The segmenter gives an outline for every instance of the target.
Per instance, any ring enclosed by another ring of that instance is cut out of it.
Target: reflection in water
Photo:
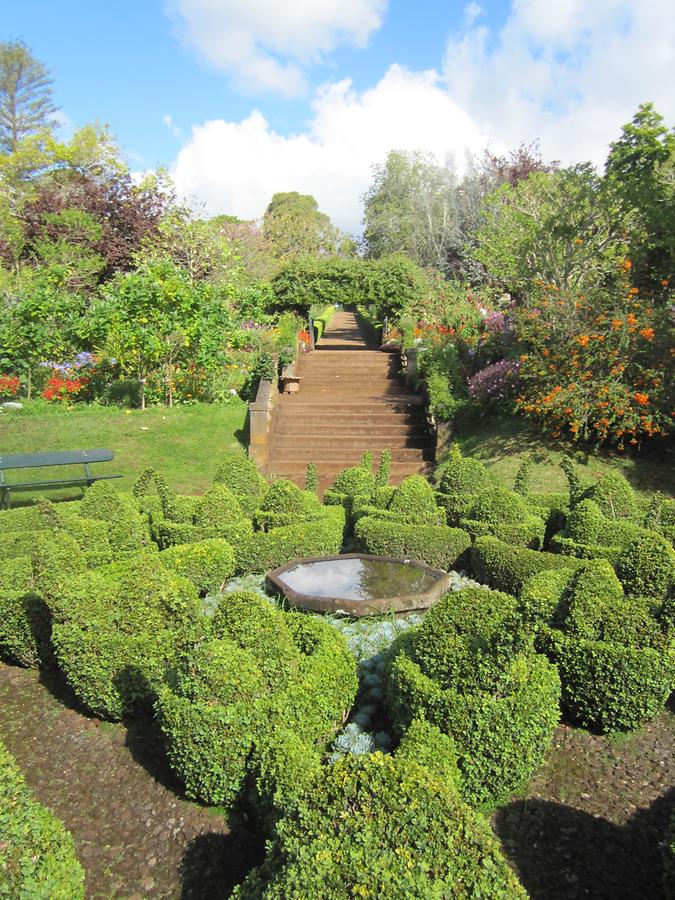
[[[421,593],[427,590],[437,581],[438,577],[403,562],[388,562],[376,560],[343,558],[335,560],[324,560],[300,564],[285,572],[280,579],[295,592],[311,596],[357,600],[370,600]]]

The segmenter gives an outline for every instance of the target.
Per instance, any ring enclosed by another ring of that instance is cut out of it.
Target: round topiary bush
[[[221,484],[230,490],[237,498],[246,514],[251,516],[258,507],[263,494],[267,487],[266,481],[258,471],[255,462],[244,456],[232,454],[226,456],[216,472],[214,479],[214,484]]]
[[[624,476],[618,472],[610,471],[603,476],[587,493],[588,497],[596,503],[604,516],[615,519],[626,519],[635,520],[638,512],[636,499],[633,490]]]
[[[371,471],[361,466],[346,469],[339,473],[332,486],[331,491],[351,497],[361,494],[371,494],[375,488],[375,479]]]
[[[387,704],[397,731],[403,734],[414,719],[422,716],[455,740],[464,798],[474,806],[493,806],[523,786],[541,762],[559,718],[560,681],[554,666],[532,649],[531,639],[520,625],[515,598],[482,589],[464,589],[441,600],[430,612],[417,632],[406,635],[393,652],[386,679]]]
[[[622,553],[616,567],[617,573],[626,593],[638,596],[648,596],[661,601],[670,590],[675,580],[675,552],[663,535],[648,531],[631,542]]]
[[[538,548],[542,545],[545,531],[545,522],[543,518],[532,513],[525,500],[520,494],[499,486],[494,486],[477,493],[468,508],[466,515],[461,517],[459,524],[475,537],[486,535],[492,535],[512,545],[518,546]]]
[[[256,802],[267,816],[271,807],[286,801],[293,792],[290,774],[312,767],[316,747],[323,747],[334,733],[352,703],[358,686],[355,664],[341,634],[319,618],[282,611],[254,592],[239,592],[224,596],[213,615],[210,639],[197,650],[184,654],[164,687],[160,689],[157,703],[159,722],[166,739],[171,765],[182,780],[189,796],[213,804],[231,805],[246,784],[255,782]],[[278,790],[287,799],[283,801],[271,795]]]
[[[141,556],[99,568],[70,579],[62,585],[58,600],[48,600],[53,615],[52,642],[58,663],[78,699],[91,711],[102,718],[117,720],[152,705],[158,686],[182,649],[193,644],[201,632],[201,610],[197,591],[190,581],[168,571],[161,563],[158,554]]]
[[[654,716],[665,702],[675,682],[675,656],[666,621],[648,598],[626,597],[609,563],[603,560],[585,562],[575,573],[543,572],[528,579],[523,586],[520,601],[525,620],[534,621],[538,632],[537,643],[557,665],[561,677],[563,708],[572,721],[601,732],[633,729]]]
[[[84,897],[84,872],[76,856],[72,838],[61,821],[33,798],[17,765],[0,741],[0,898],[42,898],[52,900],[79,900]]]
[[[170,547],[161,552],[160,559],[165,568],[190,580],[199,592],[204,594],[217,592],[234,574],[236,566],[235,554],[231,545],[223,539],[213,538],[190,544],[181,544]]]
[[[265,898],[438,897],[524,898],[526,894],[506,862],[486,822],[462,802],[453,783],[448,782],[414,760],[375,753],[363,756],[348,755],[320,773],[294,803],[294,808],[277,823],[264,864],[253,870],[233,895],[241,900]]]
[[[411,475],[404,479],[399,487],[394,491],[388,509],[392,516],[403,523],[413,525],[440,525],[445,523],[445,514],[437,505],[434,491],[426,479],[420,475]]]
[[[316,494],[302,490],[289,480],[279,479],[268,488],[255,515],[256,526],[260,529],[267,530],[271,528],[294,524],[318,518],[321,514],[322,506]]]

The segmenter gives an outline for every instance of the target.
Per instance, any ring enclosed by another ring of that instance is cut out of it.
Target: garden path
[[[155,898],[170,900],[207,900],[225,897],[258,859],[259,845],[243,828],[232,834],[223,816],[183,799],[167,765],[159,735],[152,722],[135,723],[129,728],[86,717],[76,710],[66,690],[56,682],[42,683],[46,676],[35,671],[0,665],[0,737],[16,760],[37,800],[57,815],[73,835],[77,855],[86,872],[86,896],[95,900]]]
[[[304,354],[297,363],[297,372],[301,379],[299,393],[282,395],[276,406],[272,425],[267,475],[289,478],[303,487],[307,463],[314,462],[317,468],[321,494],[331,484],[340,470],[358,463],[365,452],[372,451],[376,461],[382,451],[388,449],[392,453],[391,480],[396,484],[409,474],[429,472],[432,459],[430,438],[426,429],[422,397],[409,392],[400,373],[399,353],[383,352],[373,343],[356,314],[348,309],[334,313],[315,351]]]

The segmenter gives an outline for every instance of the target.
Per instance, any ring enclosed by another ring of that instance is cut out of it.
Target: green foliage
[[[214,538],[191,544],[183,544],[170,547],[161,552],[160,559],[165,568],[191,581],[198,591],[205,594],[217,592],[227,580],[233,576],[236,566],[234,549],[224,539]]]
[[[55,126],[53,116],[57,108],[53,102],[52,81],[46,68],[40,61],[34,58],[26,45],[19,41],[0,43],[0,150],[4,153],[11,154],[17,151],[22,141],[37,134],[44,140]]]
[[[401,762],[408,761],[424,766],[447,785],[461,786],[462,778],[458,765],[458,753],[454,740],[435,726],[424,719],[414,719],[407,729],[396,751],[396,759]]]
[[[237,573],[264,573],[296,558],[332,555],[338,554],[342,546],[345,527],[345,513],[342,507],[326,507],[321,512],[321,517],[308,522],[272,528],[266,532],[255,532],[242,537],[234,546],[237,560]]]
[[[582,485],[575,462],[570,456],[564,455],[560,461],[560,465],[568,481],[569,497],[569,506],[573,507],[582,499],[583,491]]]
[[[192,643],[200,629],[200,606],[196,589],[188,580],[165,569],[156,553],[105,566],[69,580],[61,588],[57,604],[52,604],[53,619],[52,640],[57,661],[69,684],[80,701],[96,715],[113,720],[135,713],[151,704],[167,670],[171,667],[183,647]]]
[[[166,686],[160,689],[157,708],[161,726],[167,740],[170,763],[182,780],[189,796],[208,802],[229,805],[240,795],[249,775],[257,782],[257,801],[268,815],[270,806],[287,802],[293,791],[288,774],[311,764],[314,744],[321,746],[328,738],[355,697],[357,682],[354,663],[340,634],[327,623],[301,615],[284,613],[255,593],[240,592],[222,597],[211,624],[211,638],[184,656]],[[286,752],[277,732],[288,737],[292,752]]]
[[[256,526],[262,530],[304,522],[319,518],[322,513],[322,507],[315,493],[303,491],[288,479],[279,479],[268,488],[255,515]]]
[[[308,463],[306,471],[305,488],[306,492],[316,494],[318,493],[318,478],[316,466],[314,463]]]
[[[214,484],[222,484],[226,487],[236,496],[247,515],[252,515],[259,505],[260,500],[267,486],[265,480],[260,474],[254,461],[237,454],[227,455],[214,476]]]
[[[348,468],[338,474],[332,487],[332,491],[352,497],[361,494],[371,494],[375,486],[375,482],[370,470],[361,465],[356,467]]]
[[[275,257],[281,260],[293,260],[308,256],[324,256],[336,253],[338,244],[339,232],[332,224],[328,215],[319,211],[317,202],[313,196],[300,194],[295,191],[275,193],[266,210],[263,218],[262,229]]]
[[[515,479],[514,488],[515,492],[527,498],[529,491],[529,481],[534,464],[534,461],[531,453],[527,453],[523,458],[517,471]]]
[[[545,523],[543,519],[531,513],[523,497],[514,491],[495,485],[475,495],[466,515],[460,518],[460,526],[476,537],[482,535],[492,535],[512,545],[539,548],[543,542]]]
[[[490,535],[477,538],[471,550],[471,565],[474,576],[481,582],[512,594],[517,595],[526,579],[536,573],[551,569],[556,570],[560,569],[573,570],[580,564],[575,559],[551,553],[537,551],[509,545]]]
[[[386,450],[381,453],[375,477],[375,484],[376,488],[385,487],[389,485],[391,469],[391,451]]]
[[[344,757],[327,770],[321,771],[300,795],[286,817],[277,823],[264,865],[252,871],[234,895],[242,900],[319,897],[439,897],[525,898],[525,893],[501,854],[487,824],[460,801],[455,786],[413,760],[377,754]]]
[[[584,563],[576,572],[542,572],[528,579],[521,590],[520,604],[524,619],[537,629],[539,644],[557,665],[561,676],[563,708],[575,722],[602,732],[634,729],[655,715],[667,698],[675,679],[675,655],[667,631],[667,624],[658,618],[649,599],[624,596],[621,585],[608,562],[597,560]]]
[[[360,518],[355,527],[355,537],[357,544],[362,551],[371,554],[423,561],[429,565],[447,571],[459,566],[471,544],[470,536],[464,530],[444,526],[416,525],[383,519],[378,516],[367,515]]]
[[[428,525],[440,525],[445,519],[443,512],[437,505],[434,492],[426,478],[420,475],[412,475],[405,478],[399,487],[395,490],[389,505],[389,511],[394,518],[406,524]]]
[[[462,795],[474,806],[496,805],[524,784],[538,766],[550,742],[559,714],[560,683],[554,667],[531,649],[531,640],[520,627],[516,599],[507,595],[480,589],[465,589],[442,599],[427,615],[421,627],[397,648],[389,665],[386,686],[387,703],[397,730],[402,734],[416,717],[423,717],[454,739],[458,754],[458,764],[462,777]]]
[[[323,335],[331,319],[335,312],[335,305],[328,305],[321,313],[316,315],[312,315],[312,321],[315,331],[315,342],[319,340]],[[310,316],[312,312],[310,308]]]
[[[473,503],[473,499],[475,495],[488,488],[490,483],[487,471],[484,466],[479,460],[462,457],[457,445],[453,445],[449,459],[442,469],[439,486],[438,505],[446,510],[449,525],[458,525],[460,518],[466,514]]]
[[[32,569],[30,556],[17,556],[11,559],[0,562],[0,659],[30,667],[38,667],[43,653],[41,646],[48,637],[49,631],[48,618],[41,598],[32,592]]]
[[[637,506],[634,492],[625,477],[620,472],[609,471],[589,490],[588,495],[598,506],[602,514],[609,518],[635,520],[637,516]]]
[[[558,667],[562,684],[562,706],[575,723],[603,732],[634,730],[659,712],[671,692],[675,677],[675,661],[672,654],[664,654],[650,648],[627,647],[604,641],[583,640],[553,631],[547,637],[545,648]]]
[[[643,535],[630,542],[621,555],[617,565],[617,574],[627,594],[638,596],[647,596],[660,600],[665,597],[675,580],[675,552],[664,537],[655,533],[645,531]]]
[[[72,838],[61,821],[33,798],[15,761],[0,741],[0,848],[0,896],[10,898],[30,898],[34,900],[79,900],[84,897],[84,872],[76,857]]]

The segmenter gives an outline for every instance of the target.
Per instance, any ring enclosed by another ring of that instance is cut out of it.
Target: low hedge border
[[[84,872],[76,856],[72,837],[61,821],[33,798],[15,761],[0,740],[0,896],[8,898],[24,898],[32,900],[84,900]]]

